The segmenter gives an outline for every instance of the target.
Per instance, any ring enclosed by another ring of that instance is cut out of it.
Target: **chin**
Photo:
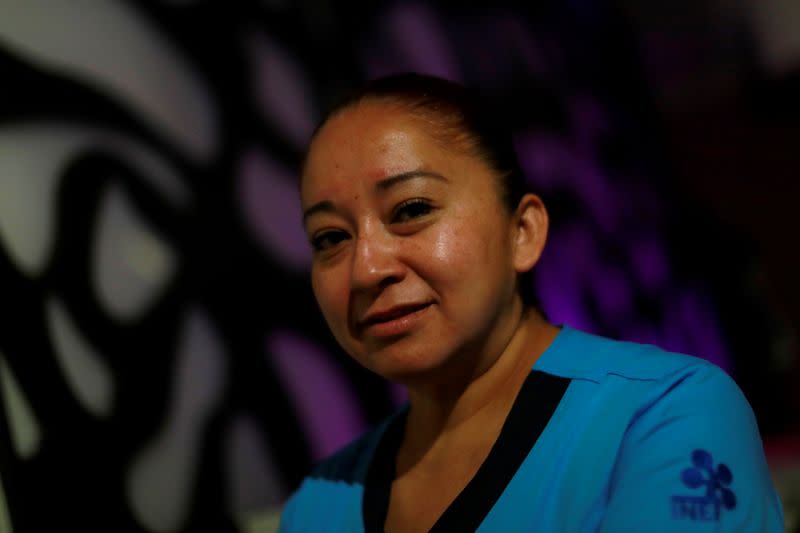
[[[412,350],[404,349],[399,346],[393,346],[381,350],[375,351],[358,360],[369,370],[388,380],[406,385],[434,379],[437,374],[441,372],[446,365],[442,354],[435,354],[428,350],[422,350],[416,354]]]

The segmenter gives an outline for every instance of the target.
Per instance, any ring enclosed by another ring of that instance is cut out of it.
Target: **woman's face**
[[[487,351],[502,350],[508,340],[505,331],[513,331],[516,270],[514,264],[515,221],[500,201],[496,178],[482,161],[457,149],[447,149],[427,134],[428,123],[388,103],[362,102],[337,114],[324,125],[311,144],[302,180],[301,194],[307,235],[313,246],[312,283],[319,306],[334,335],[348,353],[367,368],[387,378],[406,381],[476,358]]]

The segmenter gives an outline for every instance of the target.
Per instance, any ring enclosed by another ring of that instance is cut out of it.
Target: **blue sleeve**
[[[666,531],[704,532],[719,531],[778,533],[784,531],[781,503],[772,483],[754,415],[742,392],[726,373],[711,365],[703,364],[663,387],[637,414],[627,429],[614,469],[609,488],[608,505],[600,530],[610,532],[644,531],[651,533]]]
[[[281,511],[279,526],[277,532],[278,533],[287,533],[298,530],[295,518],[297,499],[297,494],[295,493],[286,501]]]
[[[311,533],[334,532],[363,533],[363,522],[361,510],[361,502],[363,494],[363,486],[358,483],[352,483],[339,480],[335,481],[307,477],[302,483],[300,487],[289,499],[282,510],[278,533]]]

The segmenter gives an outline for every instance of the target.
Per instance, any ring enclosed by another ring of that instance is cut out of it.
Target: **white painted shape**
[[[274,507],[276,508],[264,509],[244,517],[238,521],[238,526],[241,533],[277,533],[279,530],[282,507]]]
[[[129,201],[119,185],[111,185],[107,191],[100,207],[92,260],[92,283],[102,306],[113,316],[119,320],[126,321],[137,318],[150,306],[175,274],[177,260],[170,246],[154,232]]]
[[[224,381],[225,352],[217,333],[207,316],[202,311],[192,311],[187,317],[177,355],[176,369],[169,410],[162,430],[133,461],[127,480],[127,492],[134,514],[143,525],[157,533],[178,531],[185,521],[192,486],[197,468],[201,441],[207,418],[219,401]]]
[[[46,301],[45,308],[48,328],[55,349],[56,359],[71,391],[86,410],[99,418],[104,418],[110,415],[113,407],[114,383],[111,371],[104,359],[92,346],[79,330],[62,302],[53,296]]]
[[[18,457],[22,459],[29,459],[38,452],[41,442],[41,430],[32,408],[6,361],[4,356],[0,353],[0,387],[2,391],[4,403],[6,407],[8,420],[10,428],[12,445]]]
[[[46,267],[54,244],[55,194],[63,168],[75,157],[86,150],[94,148],[104,149],[117,154],[134,168],[174,206],[181,207],[187,204],[190,195],[174,171],[158,156],[139,143],[113,132],[87,127],[77,127],[60,123],[25,123],[0,128],[0,238],[16,267],[30,277],[39,276]]]
[[[271,460],[270,449],[251,416],[241,414],[234,420],[229,431],[226,454],[228,482],[229,507],[235,517],[244,517],[263,509],[280,505],[284,496],[277,469]]]
[[[162,133],[196,161],[208,161],[214,156],[219,144],[215,106],[202,78],[196,74],[170,41],[133,6],[120,0],[109,0],[79,3],[42,0],[28,0],[24,2],[8,2],[3,5],[0,21],[0,40],[8,49],[17,51],[27,60],[41,67],[98,89],[121,101],[132,109],[157,132]]]
[[[0,532],[9,533],[13,533],[13,529],[11,523],[9,510],[5,495],[5,491],[3,486],[2,479],[0,479]]]
[[[0,239],[5,244],[8,254],[19,270],[30,276],[39,275],[45,268],[53,243],[54,195],[58,176],[57,169],[63,158],[63,146],[58,146],[53,139],[42,139],[43,145],[33,145],[2,132],[0,136]]]

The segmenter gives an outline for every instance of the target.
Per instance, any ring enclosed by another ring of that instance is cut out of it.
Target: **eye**
[[[349,237],[346,232],[339,230],[327,230],[316,235],[310,240],[313,250],[316,252],[321,252],[329,249],[335,246]]]
[[[403,223],[427,215],[433,210],[433,206],[426,200],[419,198],[413,198],[405,201],[399,204],[393,211],[391,221],[393,223]]]

